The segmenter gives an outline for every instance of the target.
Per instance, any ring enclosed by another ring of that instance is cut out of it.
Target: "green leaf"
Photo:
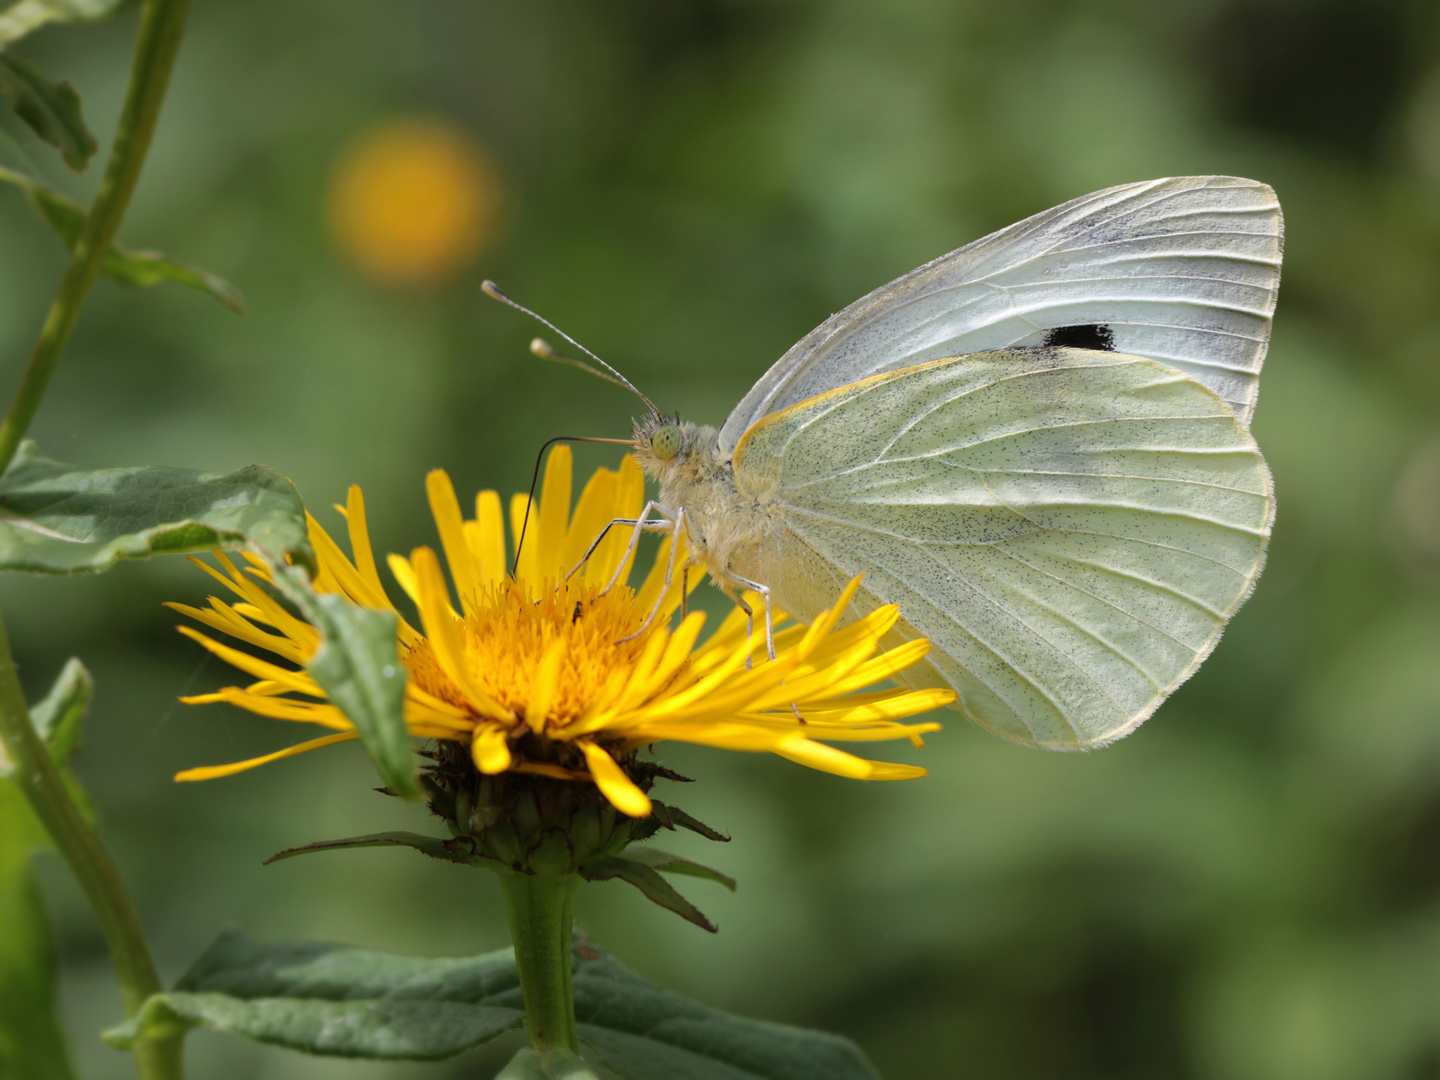
[[[329,841],[322,841],[278,852],[265,861],[265,865],[300,855],[321,851],[379,847],[409,847],[435,859],[468,865],[483,866],[488,861],[473,852],[473,844],[466,839],[454,838],[449,840],[402,831],[391,831]]]
[[[275,583],[322,636],[322,644],[305,669],[354,725],[385,786],[396,794],[412,799],[420,795],[415,756],[403,711],[407,670],[398,657],[396,613],[360,607],[341,596],[316,592],[302,576],[291,569],[271,565]]]
[[[493,1040],[523,1023],[523,1003],[510,949],[474,958],[414,959],[338,946],[298,944],[263,945],[232,929],[221,935],[177,984],[176,991],[151,998],[134,1018],[104,1034],[109,1043],[127,1050],[137,1038],[172,1024],[200,1025],[315,1054],[378,1059],[440,1060]]]
[[[224,279],[173,259],[159,252],[130,250],[113,242],[102,263],[102,272],[120,283],[138,287],[147,287],[163,281],[169,281],[207,292],[233,311],[243,314],[244,300],[238,289]],[[22,189],[52,229],[72,251],[82,232],[86,215],[85,209],[68,196],[17,171],[0,167],[0,182],[9,183]]]
[[[80,747],[83,727],[93,695],[93,678],[80,660],[73,657],[68,660],[46,697],[30,707],[32,723],[46,743],[55,762],[63,767]]]
[[[0,1076],[42,1080],[70,1080],[72,1075],[67,1056],[64,1035],[56,1014],[55,952],[49,923],[31,865],[32,851],[46,844],[45,834],[15,782],[0,778]]]
[[[68,82],[51,82],[27,58],[8,50],[0,50],[0,90],[11,95],[13,111],[43,140],[60,149],[66,162],[75,170],[82,170],[98,146],[85,124],[81,112],[79,95]]]
[[[99,21],[111,16],[129,0],[20,0],[0,13],[0,44],[12,43],[48,23],[83,23]]]
[[[32,853],[50,846],[49,838],[16,782],[7,778],[14,768],[0,743],[0,1077],[21,1077],[39,1080],[71,1080],[64,1035],[56,1013],[55,952],[49,923],[31,864]],[[69,660],[46,698],[30,708],[31,722],[43,738],[83,814],[93,818],[87,794],[66,765],[78,744],[93,685],[90,675],[77,659]]]
[[[57,765],[69,793],[84,819],[93,827],[96,823],[96,813],[88,792],[68,765],[70,758],[79,749],[93,691],[93,678],[77,657],[68,660],[45,699],[30,706],[31,721],[45,743]],[[0,763],[0,776],[5,772]]]
[[[581,1039],[602,1054],[604,1064],[628,1080],[878,1080],[878,1075],[853,1043],[835,1035],[731,1016],[664,989],[634,974],[608,955],[583,944],[575,950],[585,957],[574,970],[577,1023]]]
[[[590,881],[599,881],[617,878],[633,885],[652,901],[672,911],[696,925],[713,933],[719,930],[700,911],[669,884],[658,872],[645,862],[622,855],[602,855],[583,864],[580,869],[581,876]]]
[[[162,1025],[198,1024],[313,1053],[358,1057],[440,1060],[476,1047],[521,1024],[522,1000],[512,954],[509,949],[473,958],[414,959],[338,946],[258,943],[233,930],[221,935],[170,993],[154,996],[134,1019],[106,1034],[106,1040],[123,1048]],[[855,1045],[836,1036],[730,1016],[654,985],[585,942],[574,948],[574,991],[580,1037],[604,1056],[604,1064],[629,1080],[878,1080]],[[510,1067],[530,1067],[535,1062],[521,1053]],[[571,1075],[553,1072],[515,1073],[515,1077]]]
[[[567,1050],[558,1048],[547,1051],[537,1051],[527,1047],[518,1052],[493,1080],[598,1080],[597,1074],[577,1055]]]
[[[263,466],[250,466],[225,475],[178,468],[139,467],[86,470],[42,458],[28,441],[0,480],[0,569],[62,574],[105,570],[121,559],[221,548],[254,547],[273,561],[287,557],[313,566],[303,503],[291,483]]]

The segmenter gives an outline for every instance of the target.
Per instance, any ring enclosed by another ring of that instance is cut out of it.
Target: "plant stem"
[[[0,428],[0,473],[8,467],[29,427],[127,207],[149,147],[190,6],[190,0],[144,0],[129,84],[105,173],[48,314],[19,389]]]
[[[31,722],[4,627],[0,621],[0,738],[14,763],[14,778],[87,895],[104,934],[121,987],[126,1013],[133,1016],[147,998],[162,989],[140,921],[111,860],[68,793],[60,771]],[[181,1064],[181,1034],[141,1041],[134,1050],[142,1080],[179,1080],[183,1075]]]
[[[573,906],[578,880],[576,874],[536,875],[501,873],[500,878],[505,899],[532,1047],[540,1051],[563,1049],[575,1052],[579,1050],[573,998],[571,945]]]

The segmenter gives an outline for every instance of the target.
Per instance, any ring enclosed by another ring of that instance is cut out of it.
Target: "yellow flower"
[[[650,814],[650,801],[626,769],[638,748],[667,739],[738,751],[768,751],[820,770],[858,779],[906,779],[926,774],[918,767],[865,760],[828,745],[836,741],[919,740],[939,724],[897,722],[953,701],[950,690],[863,690],[921,659],[930,645],[919,639],[882,652],[877,644],[899,618],[893,605],[837,628],[859,579],[812,626],[776,624],[776,661],[767,661],[763,633],[747,639],[745,618],[737,608],[703,645],[697,645],[706,615],[692,611],[671,630],[672,616],[681,603],[680,574],[662,598],[669,539],[638,591],[630,587],[629,529],[613,529],[577,573],[565,576],[612,518],[637,518],[643,505],[643,474],[628,455],[617,471],[601,469],[589,480],[571,516],[571,456],[562,445],[548,459],[542,496],[530,513],[517,574],[508,575],[501,500],[493,490],[478,494],[474,519],[465,520],[448,476],[438,469],[427,478],[428,496],[460,605],[456,611],[437,555],[428,548],[389,558],[390,571],[419,612],[419,630],[398,613],[399,654],[408,672],[404,718],[414,737],[465,742],[480,773],[521,772],[595,784],[615,807],[634,818]],[[263,586],[270,578],[262,562],[251,556],[244,571],[219,553],[220,571],[200,563],[239,600],[211,597],[207,609],[168,605],[209,627],[280,658],[284,665],[256,657],[184,626],[180,630],[258,682],[185,699],[187,703],[229,702],[263,716],[319,724],[333,733],[253,760],[182,772],[178,780],[210,779],[358,736],[351,723],[302,669],[320,644],[317,630],[288,613]],[[352,554],[349,558],[312,517],[309,529],[320,567],[314,586],[367,607],[393,609],[375,567],[359,487],[351,487],[345,514]],[[512,535],[519,535],[528,500],[519,494],[510,501]],[[659,617],[637,634],[658,602]]]
[[[499,174],[484,146],[465,129],[435,117],[412,117],[384,123],[363,133],[343,154],[332,179],[327,208],[332,235],[343,253],[368,278],[391,286],[418,286],[444,281],[465,268],[494,237],[502,193]]]

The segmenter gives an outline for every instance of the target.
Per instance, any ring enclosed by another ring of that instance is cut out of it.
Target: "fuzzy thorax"
[[[660,503],[671,512],[685,511],[693,562],[703,565],[720,586],[729,591],[740,566],[755,565],[760,546],[775,526],[778,507],[772,492],[746,491],[738,485],[732,461],[719,450],[717,428],[654,416],[634,424],[634,453],[646,473],[660,484]],[[667,458],[656,451],[656,433],[666,428],[679,430],[679,450]]]

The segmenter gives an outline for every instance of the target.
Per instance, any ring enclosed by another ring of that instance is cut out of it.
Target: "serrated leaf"
[[[233,311],[243,314],[244,302],[240,291],[226,280],[153,251],[133,251],[113,242],[102,263],[102,273],[121,283],[138,287],[145,287],[168,281],[207,292]],[[85,209],[68,196],[20,172],[0,167],[0,181],[21,188],[58,237],[72,250],[80,237],[86,217]]]
[[[633,885],[652,901],[713,934],[719,930],[696,907],[669,884],[659,873],[644,862],[621,855],[604,855],[588,861],[580,867],[581,876],[590,881],[620,879]]]
[[[537,1051],[527,1047],[518,1052],[512,1060],[495,1076],[494,1080],[599,1080],[597,1075],[581,1057],[567,1050],[557,1048],[549,1051]]]
[[[84,23],[100,21],[111,16],[130,0],[21,0],[0,12],[0,44],[12,43],[48,23]]]
[[[411,736],[403,715],[407,670],[398,657],[396,614],[392,611],[363,608],[335,594],[317,593],[301,575],[285,567],[273,567],[275,584],[321,634],[322,644],[305,669],[353,723],[385,786],[398,796],[419,797],[420,791]]]
[[[0,49],[0,90],[10,95],[14,112],[43,140],[59,148],[65,161],[75,170],[82,170],[98,146],[84,122],[78,93],[67,81],[51,82],[27,58],[8,50]]]
[[[413,959],[338,946],[262,944],[229,930],[196,963],[172,992],[151,998],[135,1019],[105,1034],[108,1042],[125,1047],[162,1024],[199,1024],[314,1053],[357,1057],[441,1059],[459,1054],[500,1034],[479,1035],[478,1009],[511,1013],[507,1031],[521,1023],[521,995],[510,949],[473,958]],[[604,1055],[605,1065],[629,1080],[879,1080],[855,1045],[837,1036],[738,1018],[672,993],[632,973],[599,950],[581,942],[575,949],[573,975],[579,1037]]]
[[[265,865],[297,856],[322,851],[380,847],[409,847],[435,859],[469,865],[483,866],[488,861],[472,852],[473,845],[458,838],[448,840],[402,831],[391,831],[329,841],[322,841],[278,852],[265,861]]]
[[[0,570],[64,574],[105,570],[121,559],[222,548],[255,547],[274,561],[286,558],[313,565],[303,503],[290,482],[264,466],[250,466],[225,475],[178,468],[140,467],[87,470],[46,459],[27,441],[0,480]]]

